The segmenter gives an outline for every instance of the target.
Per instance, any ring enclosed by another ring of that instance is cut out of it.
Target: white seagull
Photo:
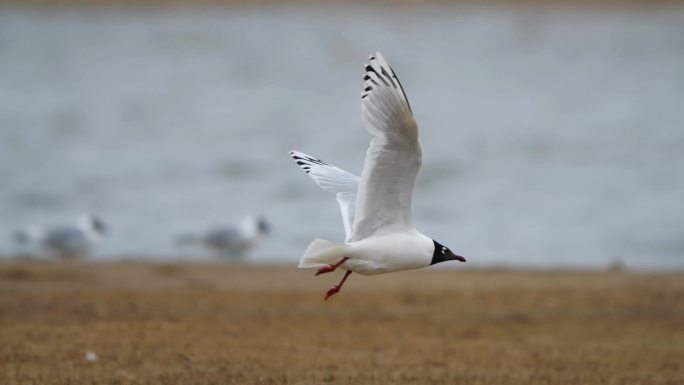
[[[92,215],[88,214],[84,214],[77,219],[75,224],[69,224],[47,228],[35,227],[30,227],[24,230],[19,231],[14,234],[14,238],[17,243],[36,245],[40,246],[54,255],[63,258],[69,258],[82,257],[92,250],[96,243],[102,239],[106,232],[106,227],[103,221]]]
[[[197,245],[202,246],[229,259],[239,260],[244,259],[248,251],[251,249],[270,232],[270,227],[268,223],[264,218],[257,216],[249,216],[244,218],[238,225],[231,225],[212,228],[201,234],[187,234],[179,236],[176,240],[178,244]]]
[[[367,130],[373,136],[368,149],[361,178],[313,157],[297,151],[289,152],[295,161],[323,190],[335,193],[341,210],[346,236],[344,244],[317,238],[309,245],[299,263],[299,268],[319,268],[316,275],[335,271],[338,267],[347,270],[340,283],[327,291],[325,299],[339,292],[349,275],[354,271],[365,276],[426,267],[441,262],[455,260],[465,262],[465,258],[454,254],[445,246],[419,232],[412,221],[411,202],[416,177],[422,162],[422,153],[418,135],[418,127],[406,96],[399,80],[386,60],[378,51],[365,66],[364,89],[361,94],[362,102],[362,119]]]

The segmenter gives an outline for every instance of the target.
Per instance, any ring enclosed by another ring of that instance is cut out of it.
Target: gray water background
[[[245,214],[262,213],[272,224],[274,233],[252,252],[252,261],[294,263],[313,237],[343,240],[343,230],[334,197],[319,190],[289,159],[287,150],[298,149],[359,174],[369,139],[360,122],[361,69],[368,55],[378,49],[389,59],[402,81],[422,130],[424,161],[414,197],[414,216],[420,230],[467,257],[471,266],[604,267],[618,260],[629,267],[662,270],[684,266],[684,9],[517,9],[456,7],[396,8],[282,8],[276,7],[137,10],[35,10],[4,8],[0,12],[0,255],[17,252],[8,235],[22,225],[65,222],[83,212],[94,212],[106,220],[112,231],[92,257],[98,259],[133,257],[154,259],[201,258],[202,254],[176,248],[170,240],[178,233],[236,220]]]

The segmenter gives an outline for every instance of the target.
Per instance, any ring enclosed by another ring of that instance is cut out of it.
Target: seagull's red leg
[[[346,257],[345,257],[338,261],[337,263],[326,266],[319,268],[316,274],[314,275],[318,276],[318,275],[334,271],[335,270],[350,258]]]
[[[326,300],[333,295],[339,292],[342,286],[348,277],[352,272],[353,271],[347,271],[342,279],[339,284],[334,286],[330,289],[327,292],[324,299]]]

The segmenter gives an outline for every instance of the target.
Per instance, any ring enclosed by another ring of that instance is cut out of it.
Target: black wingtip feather
[[[392,67],[388,62],[386,68],[378,63],[377,63],[380,73],[369,63],[364,66],[366,73],[363,80],[367,82],[370,80],[376,87],[381,85],[372,77],[367,73],[373,72],[385,86],[391,86],[401,91],[403,95],[409,110],[412,114],[412,109],[401,82]],[[370,85],[367,86],[362,93],[361,99],[365,99],[369,94],[372,89]],[[369,61],[371,62],[376,60],[376,56],[370,54]]]

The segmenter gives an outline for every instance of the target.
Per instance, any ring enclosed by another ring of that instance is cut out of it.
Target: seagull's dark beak
[[[459,255],[455,255],[451,250],[448,250],[446,255],[445,256],[444,260],[446,261],[450,261],[455,260],[462,262],[466,262],[466,259],[463,257]]]

